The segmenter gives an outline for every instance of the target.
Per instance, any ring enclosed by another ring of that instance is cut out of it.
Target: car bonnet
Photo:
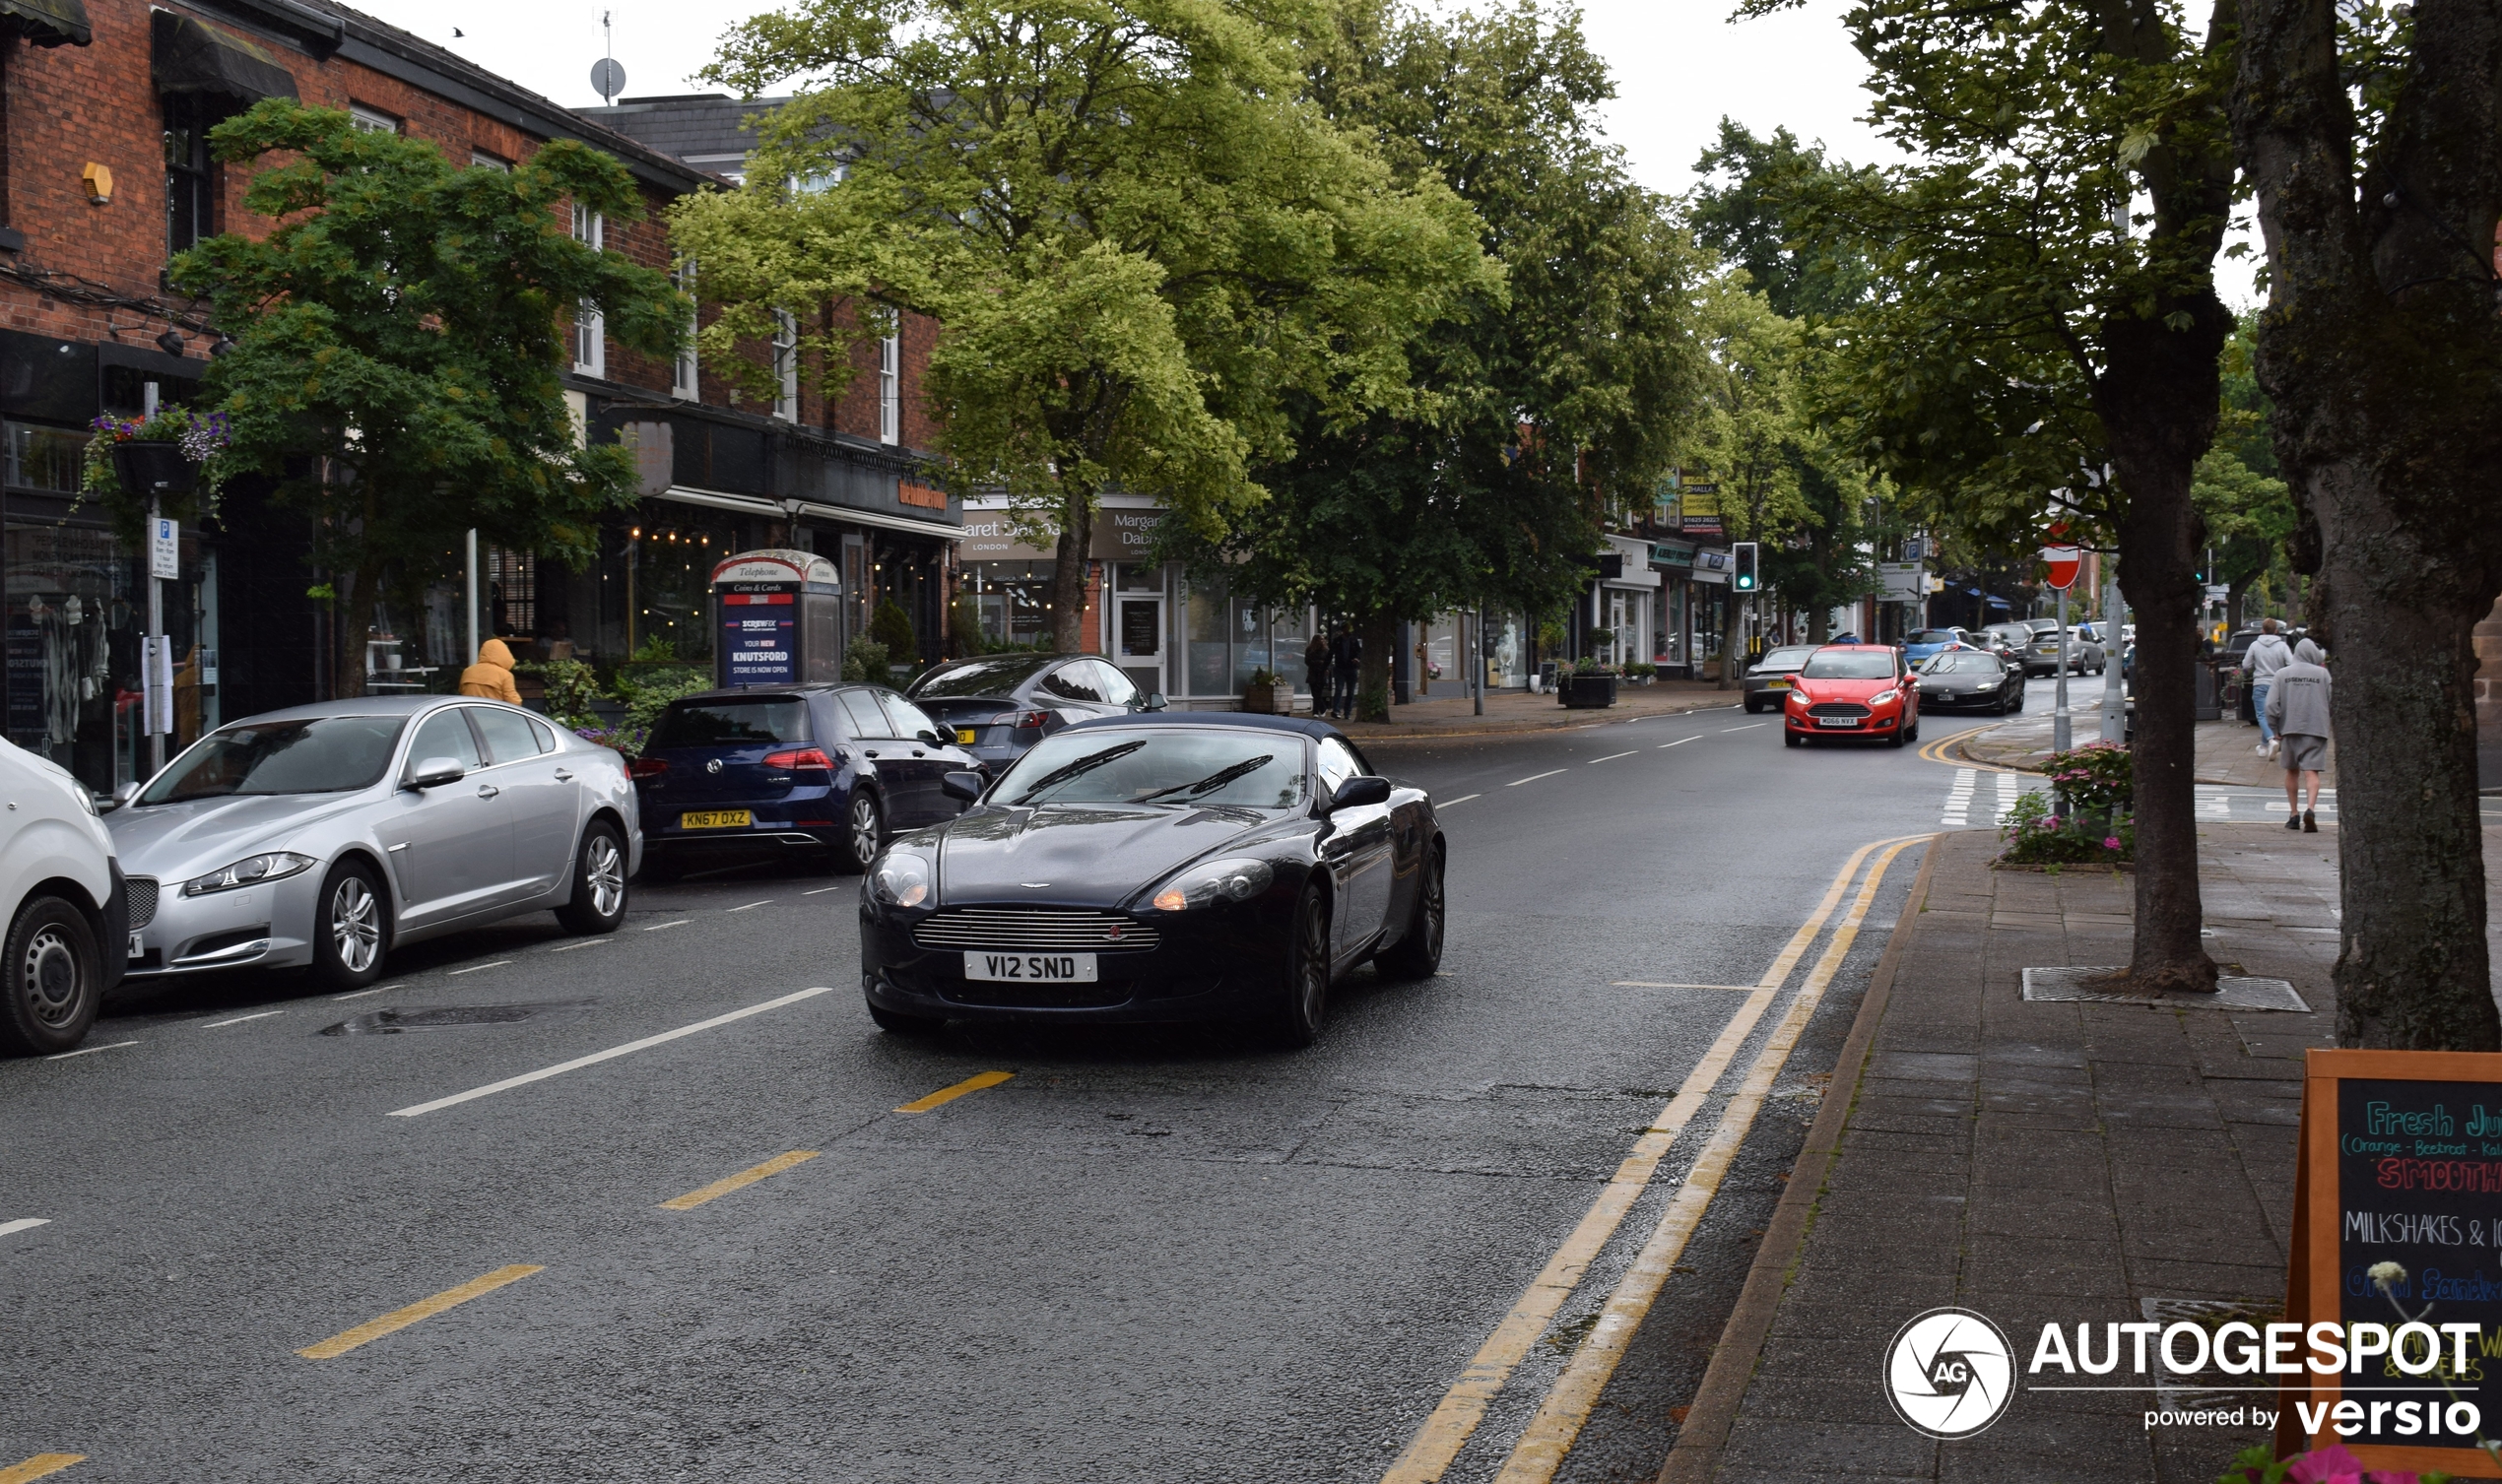
[[[180,880],[216,870],[258,852],[288,848],[308,830],[370,802],[369,789],[350,793],[225,796],[153,806],[125,805],[104,818],[117,856],[127,873]]]
[[[1020,902],[1109,906],[1122,902],[1191,860],[1263,834],[1282,819],[1278,811],[1219,806],[1138,806],[1088,804],[981,807],[939,830],[939,898],[941,904]]]

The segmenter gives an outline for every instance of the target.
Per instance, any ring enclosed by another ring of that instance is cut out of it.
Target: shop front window
[[[712,627],[708,617],[712,569],[723,558],[742,549],[734,516],[712,521],[691,506],[682,517],[673,511],[670,523],[642,525],[631,547],[631,640],[634,651],[662,650],[677,660],[708,664],[712,655]]]
[[[1228,604],[1223,584],[1185,576],[1181,582],[1187,695],[1216,696],[1233,693]]]
[[[90,434],[66,429],[14,422],[6,423],[5,473],[0,475],[9,486],[59,492],[76,492],[79,486],[85,448]]]
[[[11,741],[65,767],[99,796],[149,776],[151,761],[142,693],[142,650],[147,628],[147,591],[139,558],[104,532],[88,528],[11,524],[5,534],[7,729]],[[164,583],[164,613],[173,658],[172,730],[165,744],[168,757],[218,724],[215,685],[214,581],[196,538],[186,535],[180,545],[180,577]]]
[[[1051,567],[1047,562],[991,562],[972,565],[965,583],[985,642],[994,645],[1016,645],[1042,648],[1050,643],[1049,600]]]

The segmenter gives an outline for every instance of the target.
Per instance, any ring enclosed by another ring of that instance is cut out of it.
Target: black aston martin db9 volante
[[[954,821],[893,839],[865,875],[861,905],[863,989],[874,1020],[889,1032],[931,1031],[950,1018],[1138,1021],[1232,1018],[1260,1021],[1296,1046],[1319,1036],[1333,979],[1368,959],[1394,979],[1429,979],[1442,956],[1444,841],[1425,792],[1379,776],[1346,738],[1324,722],[1236,713],[1167,713],[1086,721],[1046,737],[986,787],[977,773],[949,774],[948,791],[978,802]]]

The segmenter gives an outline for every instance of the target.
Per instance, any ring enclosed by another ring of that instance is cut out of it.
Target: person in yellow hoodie
[[[478,661],[464,670],[460,677],[459,691],[461,695],[503,700],[516,706],[523,703],[515,681],[512,670],[514,659],[502,640],[490,638],[480,646]]]

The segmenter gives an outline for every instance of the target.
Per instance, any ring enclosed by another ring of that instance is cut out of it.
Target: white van
[[[131,910],[123,875],[90,791],[65,769],[0,739],[0,920],[8,924],[0,947],[0,1054],[53,1055],[76,1047],[93,1024],[104,993],[120,983],[126,963]]]

